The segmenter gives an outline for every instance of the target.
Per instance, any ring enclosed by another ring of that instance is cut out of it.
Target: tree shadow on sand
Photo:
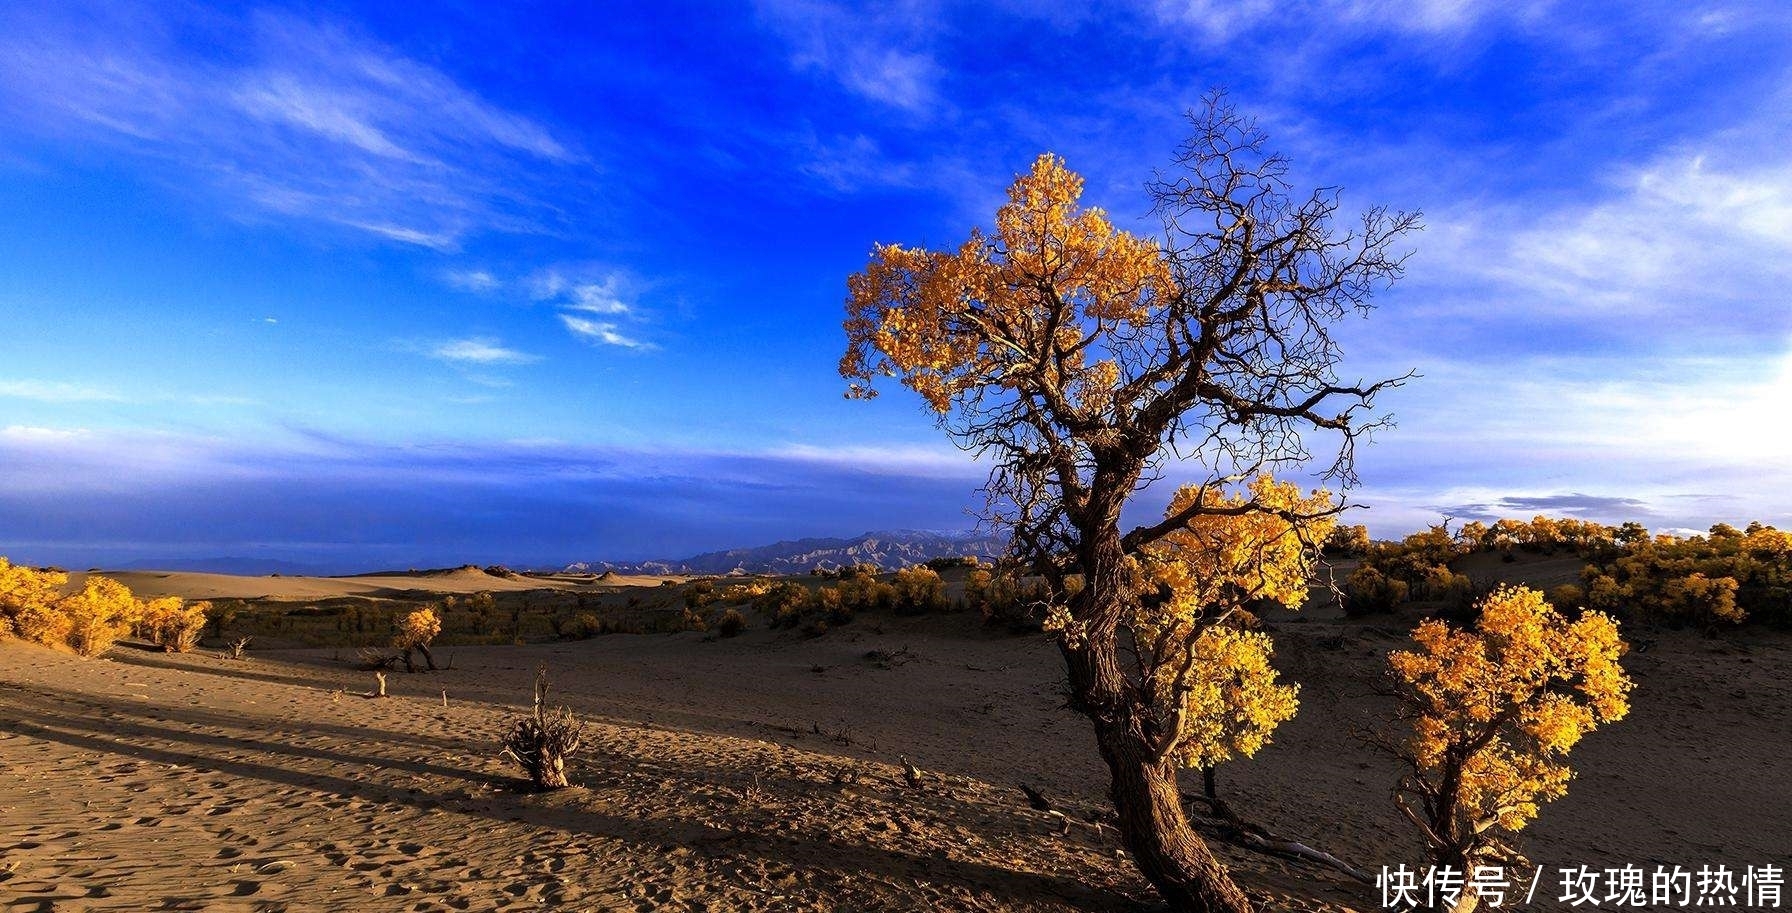
[[[981,862],[875,846],[783,830],[775,833],[700,821],[665,811],[655,818],[624,816],[571,801],[539,802],[488,795],[476,797],[459,790],[438,793],[382,783],[365,775],[381,767],[410,774],[515,788],[511,778],[374,752],[348,752],[288,743],[263,735],[250,739],[178,728],[183,725],[241,729],[256,723],[206,712],[163,707],[97,706],[79,694],[34,688],[35,698],[8,688],[0,730],[89,752],[214,771],[333,796],[355,796],[388,805],[447,811],[501,822],[614,839],[653,855],[682,849],[713,858],[749,858],[790,869],[830,873],[844,883],[866,876],[897,883],[918,881],[949,884],[1011,900],[1045,900],[1083,910],[1128,910],[1136,905],[1122,894],[1088,885],[1075,878],[1019,871]],[[599,777],[592,788],[625,788],[631,780],[679,778],[667,765],[607,752],[588,772]],[[392,744],[394,734],[339,724],[306,724],[304,730],[371,746]],[[347,776],[287,766],[279,758],[360,769]],[[68,714],[71,704],[102,710],[106,718]],[[713,781],[688,777],[679,788],[716,788]],[[264,759],[243,759],[246,750],[264,754]],[[148,717],[174,725],[151,725]]]

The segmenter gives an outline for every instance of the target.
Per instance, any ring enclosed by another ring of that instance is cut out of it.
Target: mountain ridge
[[[801,574],[816,568],[831,569],[859,563],[870,563],[890,569],[944,557],[971,556],[990,559],[1004,552],[1006,541],[972,531],[883,530],[867,532],[855,537],[814,537],[781,541],[765,545],[712,551],[683,558],[632,562],[576,562],[561,569],[567,573],[670,574],[721,574],[734,573]]]

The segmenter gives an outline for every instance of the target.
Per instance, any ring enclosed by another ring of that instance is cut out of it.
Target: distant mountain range
[[[580,562],[565,567],[566,573],[673,574],[726,574],[732,572],[776,574],[801,574],[817,567],[831,569],[858,563],[872,563],[889,570],[938,558],[960,556],[992,558],[1003,552],[1006,540],[969,532],[947,532],[898,530],[869,532],[853,538],[811,538],[779,542],[768,545],[711,552],[680,559],[629,563],[607,562]]]

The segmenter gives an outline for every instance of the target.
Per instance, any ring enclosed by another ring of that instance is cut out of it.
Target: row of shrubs
[[[69,579],[65,572],[17,566],[0,556],[0,636],[14,637],[48,646],[71,649],[86,657],[106,652],[118,639],[135,634],[171,652],[189,652],[198,642],[206,624],[210,602],[186,602],[178,597],[140,599],[118,581],[96,575],[89,576],[78,591],[64,594]]]
[[[1492,588],[1492,583],[1473,581],[1450,567],[1457,559],[1476,552],[1496,551],[1510,554],[1513,548],[1543,551],[1570,550],[1586,560],[1581,583],[1556,586],[1547,593],[1551,603],[1561,608],[1589,608],[1628,618],[1668,624],[1714,625],[1735,624],[1751,619],[1778,626],[1792,625],[1792,534],[1757,522],[1744,529],[1718,523],[1705,535],[1653,534],[1636,522],[1613,527],[1587,521],[1538,517],[1528,524],[1504,519],[1490,526],[1469,522],[1453,533],[1441,524],[1396,542],[1369,542],[1362,526],[1335,531],[1326,548],[1329,554],[1360,558],[1361,562],[1345,581],[1345,610],[1354,616],[1386,612],[1410,601],[1432,601],[1465,610]]]
[[[1400,543],[1407,551],[1416,552],[1435,563],[1479,551],[1504,551],[1521,550],[1546,554],[1566,550],[1590,557],[1623,549],[1651,539],[1650,532],[1639,523],[1628,522],[1616,527],[1576,518],[1551,518],[1540,515],[1528,521],[1502,519],[1490,524],[1474,521],[1462,524],[1452,533],[1444,523],[1410,535]],[[1336,526],[1323,546],[1330,557],[1371,558],[1389,544],[1372,542],[1365,525]]]

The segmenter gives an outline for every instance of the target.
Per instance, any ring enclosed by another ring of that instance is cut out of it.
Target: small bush
[[[83,657],[93,657],[105,652],[119,639],[129,634],[142,615],[143,605],[124,585],[105,577],[89,576],[81,591],[59,601],[57,606],[69,621],[68,645]]]
[[[722,637],[734,637],[741,633],[746,627],[746,619],[737,609],[729,608],[721,615],[715,626],[716,632]]]
[[[715,601],[717,597],[714,585],[710,580],[700,580],[693,583],[685,590],[683,594],[687,609],[697,609],[705,607]]]
[[[60,590],[67,582],[67,574],[54,571],[41,571],[26,567],[12,565],[6,558],[0,556],[0,636],[14,636],[46,645],[61,646],[69,633],[69,623],[56,604],[60,598]]]
[[[1044,608],[1048,601],[1045,584],[1020,580],[1011,572],[978,575],[983,572],[973,571],[971,577],[977,579],[967,579],[967,602],[976,607],[986,625],[1006,628],[1018,633],[1043,631]]]
[[[1347,577],[1345,585],[1346,593],[1344,609],[1347,616],[1356,617],[1390,612],[1408,599],[1409,586],[1405,581],[1387,576],[1371,565],[1363,565]]]
[[[557,633],[561,638],[582,640],[590,638],[606,632],[606,627],[593,612],[580,612],[570,617],[557,620]]]
[[[1586,594],[1582,587],[1574,584],[1562,584],[1549,589],[1547,597],[1547,602],[1558,611],[1571,612],[1586,606]]]
[[[393,648],[400,650],[407,671],[414,671],[413,652],[421,652],[430,671],[435,671],[437,667],[429,648],[432,641],[440,634],[442,626],[440,618],[433,608],[424,607],[408,614],[401,623],[392,643]]]
[[[936,571],[926,566],[918,566],[897,571],[889,585],[894,610],[899,614],[921,614],[946,610],[950,605],[943,582]]]
[[[144,606],[141,627],[146,637],[166,652],[181,653],[189,652],[196,646],[205,627],[212,607],[209,602],[186,603],[180,598],[171,596],[148,601]]]
[[[690,608],[684,608],[679,616],[674,616],[665,620],[661,628],[669,633],[676,633],[688,631],[707,632],[710,627],[710,620],[707,614]]]
[[[925,562],[926,567],[937,572],[957,568],[976,568],[981,564],[977,556],[944,556],[934,558]]]

